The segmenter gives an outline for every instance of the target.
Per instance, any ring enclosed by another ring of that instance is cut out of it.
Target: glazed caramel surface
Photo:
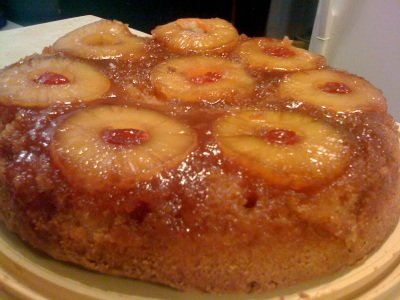
[[[102,216],[102,222],[115,222],[115,215],[121,216],[122,223],[136,224],[140,230],[153,230],[186,234],[194,232],[222,231],[239,226],[243,232],[258,232],[255,228],[264,227],[264,234],[281,227],[292,226],[299,222],[310,223],[339,236],[350,230],[357,218],[361,207],[368,205],[361,196],[366,189],[390,187],[390,181],[382,178],[391,178],[397,170],[397,164],[391,163],[398,152],[395,125],[392,119],[378,109],[348,113],[336,112],[292,99],[281,99],[276,88],[288,73],[282,72],[267,72],[259,70],[246,69],[256,83],[251,96],[213,101],[188,102],[165,98],[156,92],[151,81],[151,70],[158,64],[178,55],[169,51],[153,39],[146,39],[146,55],[138,61],[108,60],[81,60],[96,67],[110,79],[111,87],[104,97],[88,103],[83,102],[58,104],[43,108],[28,108],[1,105],[2,129],[0,144],[5,166],[5,177],[13,198],[21,206],[48,219],[59,211],[79,210],[86,213],[88,218]],[[49,147],[60,123],[76,111],[102,105],[114,105],[150,109],[178,120],[191,128],[197,136],[197,146],[177,167],[167,168],[148,180],[139,180],[127,188],[110,187],[101,191],[88,191],[73,183],[57,167],[49,154]],[[340,174],[326,181],[319,181],[316,185],[299,190],[281,187],[269,183],[222,153],[214,135],[216,119],[245,110],[298,112],[330,125],[343,135],[345,144],[351,154],[348,164]],[[234,51],[217,55],[235,62],[240,62]],[[45,49],[45,55],[53,55],[53,49]],[[247,222],[236,223],[244,216]]]

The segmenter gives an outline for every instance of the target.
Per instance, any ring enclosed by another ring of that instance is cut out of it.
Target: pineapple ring
[[[178,53],[219,53],[226,52],[232,49],[237,42],[239,37],[237,30],[228,22],[222,19],[216,18],[210,19],[184,18],[164,25],[158,26],[152,31],[152,34],[156,40],[160,41],[164,44],[172,51]]]
[[[103,59],[118,58],[126,60],[129,59],[136,60],[143,56],[145,52],[145,39],[134,35],[130,32],[128,26],[118,21],[105,20],[101,20],[81,27],[71,32],[57,40],[53,46],[56,51],[66,52],[66,53],[83,58],[90,59]]]
[[[246,72],[241,65],[222,58],[212,57],[193,56],[189,57],[174,58],[166,61],[154,67],[151,74],[151,81],[157,93],[168,99],[178,99],[184,101],[191,102],[204,100],[211,101],[225,100],[228,101],[237,97],[241,98],[250,96],[253,92],[255,87],[255,82]]]
[[[128,188],[138,181],[147,180],[164,170],[175,167],[183,161],[194,148],[197,142],[197,138],[194,132],[186,125],[154,111],[129,107],[103,105],[92,108],[88,108],[77,111],[59,124],[50,145],[50,154],[55,164],[62,172],[68,182],[76,186],[81,187],[88,191],[98,191],[114,186],[120,188]]]
[[[299,190],[318,184],[326,183],[341,174],[348,164],[350,156],[349,148],[342,134],[328,124],[315,120],[308,116],[293,112],[257,111],[245,111],[235,114],[222,117],[216,121],[213,132],[219,146],[223,154],[244,166],[252,173],[261,176],[272,185]]]
[[[320,68],[325,65],[325,61],[323,57],[305,50],[292,46],[291,41],[286,38],[282,40],[278,40],[269,38],[252,38],[242,43],[238,48],[238,53],[242,62],[251,68],[260,69],[267,71],[282,72],[288,72]]]
[[[300,101],[327,108],[337,112],[350,112],[362,109],[375,108],[386,111],[386,103],[381,91],[372,86],[368,81],[360,77],[343,72],[334,70],[313,70],[311,71],[301,72],[287,75],[286,79],[280,83],[279,90],[281,98],[292,98]]]
[[[20,64],[16,64],[0,72],[0,103],[7,105],[16,105],[28,107],[43,107],[62,102],[67,103],[82,101],[86,102],[94,100],[100,97],[110,89],[110,81],[105,75],[92,66],[77,60],[67,58],[55,57],[35,57],[24,61]]]

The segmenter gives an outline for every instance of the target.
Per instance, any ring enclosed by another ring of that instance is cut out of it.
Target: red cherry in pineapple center
[[[137,129],[105,129],[102,134],[102,138],[106,143],[114,145],[130,146],[131,145],[139,145],[144,143],[149,140],[150,136],[147,132]]]
[[[320,87],[320,89],[324,92],[334,94],[347,94],[351,92],[352,92],[351,88],[347,85],[343,83],[339,82],[326,82],[325,84]]]
[[[199,84],[212,83],[217,81],[221,79],[222,78],[222,74],[217,72],[207,72],[203,74],[202,75],[190,77],[189,79],[192,83]]]
[[[63,75],[57,73],[51,72],[46,71],[34,79],[35,82],[40,84],[51,85],[59,85],[66,84],[70,83],[69,79]]]
[[[270,56],[286,58],[291,57],[295,55],[295,52],[285,47],[263,47],[263,49],[264,53]]]
[[[266,131],[261,134],[261,137],[266,141],[273,144],[286,145],[293,145],[298,143],[301,141],[301,137],[298,135],[293,131],[285,129],[272,129]]]

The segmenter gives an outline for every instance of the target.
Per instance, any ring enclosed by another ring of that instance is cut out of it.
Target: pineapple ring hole
[[[83,42],[87,45],[92,46],[107,46],[116,45],[121,43],[120,39],[113,35],[106,33],[95,33],[86,36],[83,38]]]
[[[41,69],[37,69],[27,75],[28,79],[33,82],[40,85],[62,85],[71,83],[73,81],[74,77],[72,73],[64,70],[53,70]]]
[[[219,72],[207,71],[207,72],[197,75],[190,75],[185,77],[192,83],[197,84],[202,84],[211,83],[219,81],[222,77],[222,74]]]
[[[344,83],[340,82],[326,82],[326,83],[322,85],[319,87],[323,92],[333,94],[348,94],[352,92],[352,90],[349,86]]]
[[[300,142],[301,142],[302,138],[294,131],[286,129],[263,129],[260,134],[261,138],[265,141],[269,143],[280,145],[294,145]]]
[[[176,24],[183,30],[199,34],[205,34],[209,32],[211,28],[210,27],[210,26],[198,19],[180,19],[176,21]]]
[[[108,144],[125,146],[140,145],[146,142],[151,138],[148,132],[138,129],[128,128],[126,129],[104,129],[101,135],[102,139]]]
[[[41,84],[50,85],[59,85],[66,84],[70,83],[70,82],[67,77],[64,76],[60,74],[52,72],[47,72],[43,73],[37,77],[36,77],[34,81],[37,83]]]
[[[287,58],[295,56],[296,54],[294,51],[286,47],[279,46],[267,47],[263,45],[260,46],[262,50],[266,55],[276,57]]]

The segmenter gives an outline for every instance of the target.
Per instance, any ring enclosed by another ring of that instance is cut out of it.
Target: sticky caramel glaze
[[[254,98],[234,104],[200,102],[189,106],[178,102],[144,102],[145,97],[155,96],[149,84],[149,70],[139,71],[142,66],[150,67],[172,55],[153,42],[148,43],[150,58],[126,65],[115,61],[93,62],[111,78],[112,86],[106,98],[88,104],[56,105],[48,108],[34,109],[0,106],[3,123],[0,138],[2,188],[0,200],[0,216],[10,228],[34,246],[59,259],[76,263],[90,269],[162,283],[181,289],[197,289],[212,292],[243,292],[267,290],[327,274],[361,259],[384,240],[395,226],[399,213],[399,151],[397,129],[392,118],[381,111],[358,112],[351,114],[337,114],[300,103],[275,101],[275,86],[281,75],[254,74],[257,84]],[[111,189],[100,193],[90,193],[68,183],[50,159],[48,147],[57,124],[76,109],[100,104],[120,104],[154,109],[174,117],[191,126],[198,134],[198,147],[176,169],[166,170],[148,181],[138,182],[127,190]],[[351,163],[341,175],[333,181],[302,191],[296,191],[269,186],[261,179],[251,175],[220,152],[212,135],[213,122],[225,113],[248,107],[256,109],[296,110],[324,120],[345,134],[352,151]],[[144,98],[133,99],[127,91],[127,84],[133,85]]]
[[[378,115],[357,114],[329,121],[337,127],[342,127],[349,131],[349,141],[356,140],[360,143],[352,144],[354,152],[351,164],[344,174],[331,183],[311,191],[297,192],[275,188],[254,177],[221,155],[211,135],[211,124],[222,112],[204,113],[205,108],[200,105],[191,108],[188,115],[185,109],[178,105],[167,110],[165,106],[159,109],[191,125],[199,135],[199,147],[177,169],[165,172],[150,181],[142,182],[125,191],[111,190],[106,193],[89,194],[70,187],[59,172],[53,168],[47,148],[55,127],[61,116],[82,107],[65,105],[40,110],[6,107],[0,107],[5,120],[10,120],[1,133],[1,148],[9,197],[4,197],[1,203],[13,217],[6,219],[9,226],[20,232],[23,238],[54,256],[105,272],[118,273],[158,281],[181,288],[197,288],[210,291],[267,289],[314,275],[316,271],[307,269],[288,278],[278,276],[266,285],[249,276],[246,286],[241,285],[235,268],[255,267],[260,261],[250,261],[252,257],[265,257],[265,250],[272,257],[284,259],[289,269],[298,265],[293,259],[300,259],[304,267],[311,263],[304,259],[314,246],[321,250],[321,257],[316,258],[322,274],[338,268],[337,261],[345,264],[361,257],[383,240],[397,219],[398,206],[393,197],[397,195],[398,166],[397,159],[399,155],[396,128],[392,119]],[[230,281],[223,283],[216,278],[226,271],[211,268],[227,261],[232,267]],[[159,262],[178,268],[180,272],[154,275],[154,268]],[[140,275],[124,266],[124,260],[138,263],[142,267]],[[205,268],[198,276],[191,273],[199,262],[205,263]],[[169,254],[161,262],[156,258],[164,251]],[[207,277],[217,280],[218,287],[213,287]],[[261,266],[277,271],[269,263],[265,262]],[[292,253],[291,247],[298,249],[299,257]],[[192,284],[200,279],[208,285]],[[195,257],[194,261],[186,261],[185,257]],[[115,249],[114,256],[110,257],[110,249]],[[214,256],[222,250],[225,256]],[[278,109],[277,105],[270,104],[271,109]],[[123,261],[116,259],[120,254],[124,257]],[[149,264],[149,269],[143,270],[145,263]],[[99,101],[109,103],[110,98]],[[144,252],[137,252],[141,246]]]

